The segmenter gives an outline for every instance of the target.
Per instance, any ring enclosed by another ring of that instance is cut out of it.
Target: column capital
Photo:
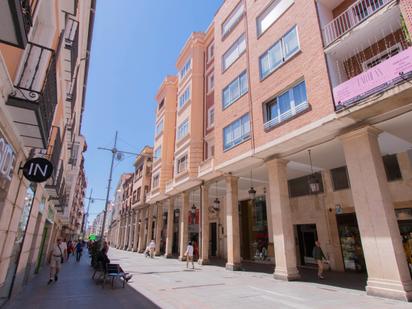
[[[363,136],[369,135],[377,138],[381,132],[383,131],[375,127],[368,125],[363,127],[355,129],[351,131],[344,133],[338,137],[342,141],[344,141],[351,140],[351,139]]]
[[[275,157],[270,157],[264,161],[265,163],[265,165],[271,166],[275,165],[280,166],[287,165],[289,161],[288,160]]]
[[[225,180],[228,181],[238,181],[239,177],[237,176],[233,176],[235,175],[227,174],[229,175],[225,175]]]

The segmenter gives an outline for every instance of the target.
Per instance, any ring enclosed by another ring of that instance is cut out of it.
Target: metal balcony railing
[[[17,108],[25,109],[34,115],[30,118],[35,119],[31,126],[32,131],[35,127],[41,137],[41,143],[43,148],[47,148],[47,141],[48,141],[57,102],[56,62],[55,54],[52,49],[33,43],[28,43],[26,47],[26,51],[23,58],[22,67],[20,71],[13,91],[10,95],[7,105]],[[13,117],[15,121],[24,124],[24,113],[14,113]],[[24,141],[26,136],[22,136]]]
[[[323,28],[323,34],[324,46],[326,47],[343,35],[348,32],[367,19],[372,15],[384,7],[384,6],[393,1],[394,0],[359,0],[354,3],[346,10],[338,16],[325,26]]]

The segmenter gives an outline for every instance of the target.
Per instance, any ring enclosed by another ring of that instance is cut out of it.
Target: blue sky
[[[155,94],[164,77],[169,74],[176,74],[175,62],[180,51],[192,31],[205,31],[223,0],[97,0],[97,5],[86,99],[82,128],[82,134],[86,137],[88,149],[85,155],[85,164],[88,183],[87,197],[93,187],[93,197],[105,198],[111,158],[110,152],[99,150],[96,147],[112,147],[116,129],[119,133],[118,149],[138,153],[144,146],[153,144],[155,111]],[[121,173],[133,170],[133,157],[127,155],[124,160],[115,163],[111,193],[111,197]],[[90,206],[89,223],[104,207],[104,202],[96,202]]]

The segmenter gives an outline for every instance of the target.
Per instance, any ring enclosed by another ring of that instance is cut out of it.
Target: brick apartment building
[[[194,33],[189,37],[176,62],[177,76],[166,76],[156,96],[156,121],[151,188],[147,201],[153,212],[146,216],[157,244],[157,254],[182,258],[188,240],[194,241],[202,265],[224,258],[228,270],[239,270],[242,262],[273,263],[275,279],[298,280],[300,267],[314,265],[312,251],[315,240],[319,240],[333,270],[367,273],[366,290],[368,294],[411,301],[412,297],[411,267],[412,229],[412,40],[412,3],[407,0],[225,0],[217,12],[209,28],[203,33]]]

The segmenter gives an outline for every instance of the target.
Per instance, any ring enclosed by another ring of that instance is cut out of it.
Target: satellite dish
[[[117,152],[116,155],[116,160],[121,161],[124,159],[124,154],[121,152]]]

